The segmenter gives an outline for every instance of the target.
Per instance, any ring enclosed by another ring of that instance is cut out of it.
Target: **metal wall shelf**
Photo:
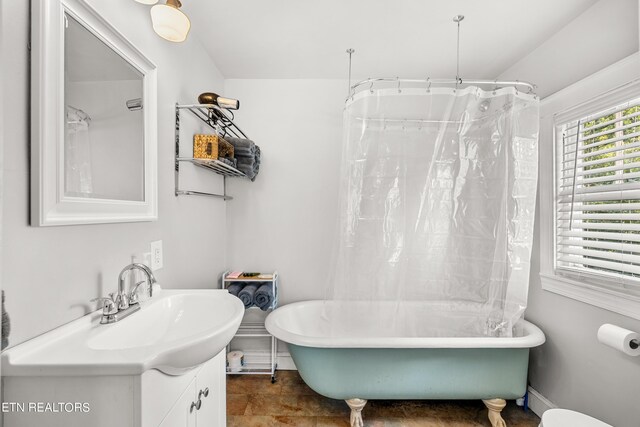
[[[239,170],[218,160],[199,159],[190,157],[180,157],[180,133],[181,111],[186,110],[206,124],[218,134],[227,133],[235,137],[248,139],[245,133],[235,124],[227,111],[214,105],[192,104],[186,105],[176,104],[175,109],[175,195],[196,195],[220,198],[224,200],[230,200],[234,199],[226,194],[226,178],[230,177],[247,178],[245,174]],[[221,194],[189,190],[183,190],[179,188],[180,173],[180,162],[187,162],[211,171],[223,177],[223,193]]]
[[[271,375],[271,382],[276,382],[277,356],[277,339],[268,332],[265,327],[263,322],[249,322],[243,320],[234,338],[249,338],[262,339],[266,338],[270,339],[270,347],[269,360],[266,362],[246,361],[239,371],[232,371],[227,367],[227,374],[234,375]],[[274,297],[271,307],[267,311],[267,313],[278,307],[278,285],[279,277],[277,272],[272,272],[272,279],[256,278],[241,278],[233,279],[227,278],[229,270],[222,275],[222,286],[225,290],[231,284],[237,282],[258,282],[271,283]],[[262,311],[257,307],[250,307],[245,311]],[[231,344],[227,348],[227,354],[231,349]]]
[[[229,165],[217,160],[198,159],[192,158],[178,158],[177,161],[182,162],[189,162],[197,166],[210,170],[212,170],[218,174],[230,177],[241,177],[246,178],[245,174]]]

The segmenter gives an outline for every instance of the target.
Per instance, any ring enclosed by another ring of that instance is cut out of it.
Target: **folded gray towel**
[[[250,148],[239,148],[236,150],[234,150],[234,157],[254,157],[255,155],[255,146],[254,146]]]
[[[245,174],[250,180],[254,182],[259,172],[261,154],[259,146],[256,145],[256,153],[255,157],[251,159],[243,158],[238,158],[238,164],[237,168]]]
[[[244,304],[245,308],[249,308],[254,305],[254,296],[258,288],[258,284],[254,283],[250,283],[252,284],[247,284],[243,286],[242,290],[238,294],[238,296]]]
[[[234,157],[254,157],[255,153],[256,146],[254,142],[248,139],[244,139],[231,137],[227,137],[226,140],[234,146]]]
[[[237,164],[240,165],[247,165],[253,167],[256,162],[256,161],[255,157],[239,157],[241,158],[237,158]]]
[[[255,144],[252,140],[246,139],[227,136],[225,139],[234,146],[234,152],[236,148],[237,149],[253,149],[254,146],[255,148]]]
[[[239,293],[242,289],[244,285],[244,283],[240,282],[235,282],[228,286],[227,289],[229,293],[237,297]]]
[[[250,165],[242,164],[238,164],[237,169],[244,173],[251,181],[255,181],[255,179],[257,175],[257,173],[254,167]]]
[[[217,159],[219,161],[235,168],[236,166],[237,168],[237,159],[235,158],[221,157]]]
[[[271,306],[273,301],[273,288],[270,282],[261,285],[255,293],[254,298],[255,305],[264,311],[268,310]]]
[[[254,182],[259,170],[261,155],[260,148],[253,141],[246,139],[230,137],[226,137],[226,140],[234,146],[234,156],[237,160],[237,169],[244,173],[249,178]]]

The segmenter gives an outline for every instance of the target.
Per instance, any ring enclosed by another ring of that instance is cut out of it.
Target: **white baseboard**
[[[278,369],[281,370],[297,370],[297,369],[289,353],[287,352],[278,352],[277,357],[277,361]]]
[[[537,415],[541,417],[544,412],[550,409],[556,408],[556,405],[554,404],[532,387],[528,387],[528,405],[531,410]]]

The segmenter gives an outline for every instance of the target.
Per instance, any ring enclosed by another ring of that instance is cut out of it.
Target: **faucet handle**
[[[118,306],[113,298],[113,294],[111,294],[111,297],[101,297],[90,300],[92,302],[98,302],[102,304],[103,315],[110,315],[118,313]]]
[[[131,305],[140,303],[139,302],[139,298],[137,293],[138,287],[146,282],[146,280],[142,280],[142,281],[136,283],[129,295],[129,304]]]
[[[110,294],[118,309],[121,310],[127,309],[129,306],[129,299],[127,294],[123,290],[123,292],[114,295],[114,293]]]

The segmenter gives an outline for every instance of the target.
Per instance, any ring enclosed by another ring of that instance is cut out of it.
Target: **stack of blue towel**
[[[255,306],[265,311],[271,308],[274,299],[272,283],[270,282],[257,282],[253,283],[249,282],[236,282],[228,286],[229,293],[238,297],[243,303],[246,309]]]
[[[234,146],[234,156],[237,160],[237,169],[244,173],[249,178],[254,181],[259,172],[259,170],[261,159],[261,152],[259,147],[252,140],[230,137],[228,136],[224,138]]]

